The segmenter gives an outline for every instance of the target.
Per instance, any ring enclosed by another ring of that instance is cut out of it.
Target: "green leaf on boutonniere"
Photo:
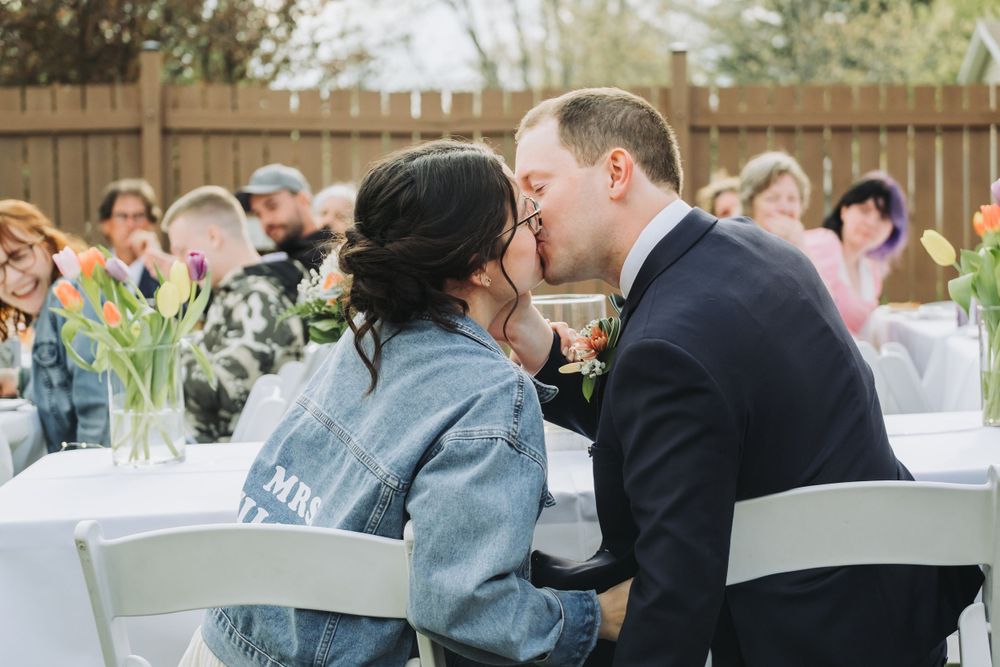
[[[595,378],[591,376],[584,376],[582,382],[582,392],[585,399],[589,402],[593,394],[596,382]]]

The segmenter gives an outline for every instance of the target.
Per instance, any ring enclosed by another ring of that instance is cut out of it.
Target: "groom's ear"
[[[634,173],[635,163],[629,152],[622,148],[614,148],[609,153],[606,159],[606,167],[609,198],[616,201],[622,199],[630,187]]]

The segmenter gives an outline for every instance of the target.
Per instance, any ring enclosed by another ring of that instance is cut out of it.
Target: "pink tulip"
[[[116,257],[113,257],[107,260],[105,267],[106,272],[115,280],[121,282],[127,282],[129,277],[127,265],[123,261]]]
[[[66,247],[52,256],[54,262],[62,275],[69,280],[74,280],[81,274],[81,265],[78,257],[75,251],[71,247]]]

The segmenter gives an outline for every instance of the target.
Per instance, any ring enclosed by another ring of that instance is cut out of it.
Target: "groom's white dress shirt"
[[[619,284],[622,296],[627,299],[632,286],[642,265],[653,249],[693,208],[682,200],[677,199],[666,206],[649,222],[640,234],[627,256],[622,267]]]

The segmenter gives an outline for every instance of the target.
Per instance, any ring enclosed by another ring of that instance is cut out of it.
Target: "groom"
[[[890,449],[871,375],[810,261],[787,243],[743,219],[720,220],[682,201],[680,158],[672,130],[661,115],[643,99],[618,89],[585,89],[542,102],[524,116],[517,133],[516,177],[524,193],[539,202],[543,223],[536,240],[548,283],[601,278],[626,297],[616,355],[589,403],[582,398],[580,376],[557,373],[565,359],[541,317],[525,308],[508,329],[510,342],[526,367],[561,390],[545,408],[546,418],[593,438],[592,456],[603,549],[587,564],[568,564],[542,555],[536,564],[537,583],[600,588],[635,574],[614,665],[703,665],[711,647],[714,665],[943,665],[945,637],[956,628],[958,613],[974,598],[982,579],[978,568],[867,566],[814,570],[768,577],[730,587],[725,585],[734,502],[803,486],[847,481],[912,478]]]

